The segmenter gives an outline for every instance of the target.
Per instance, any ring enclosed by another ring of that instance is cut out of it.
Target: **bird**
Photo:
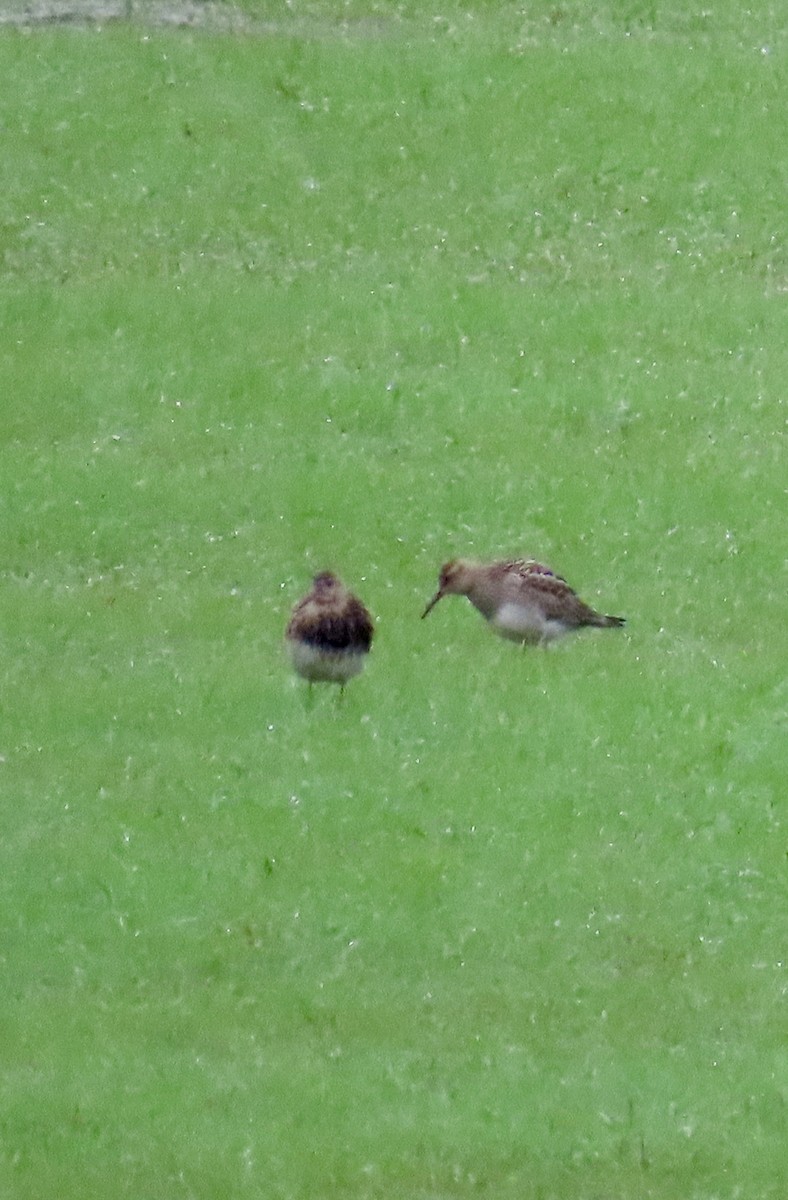
[[[332,571],[324,571],[314,576],[312,589],[294,606],[285,634],[293,667],[298,674],[310,683],[327,682],[339,684],[342,691],[349,679],[360,673],[370,650],[374,631],[372,618],[361,600],[349,591]]]
[[[567,633],[582,627],[619,628],[625,624],[624,618],[601,614],[582,601],[565,579],[546,566],[533,560],[512,560],[496,562],[487,565],[460,558],[448,562],[441,568],[438,589],[421,616],[426,617],[441,598],[449,594],[465,595],[500,636],[524,644],[546,644]]]

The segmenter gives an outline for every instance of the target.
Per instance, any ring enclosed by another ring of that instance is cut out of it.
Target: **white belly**
[[[303,642],[293,641],[289,643],[293,666],[297,673],[311,682],[332,682],[342,684],[362,671],[366,653],[345,650],[335,651],[326,651]]]
[[[546,618],[540,607],[509,602],[502,605],[489,622],[501,636],[523,643],[534,644],[551,641],[566,632],[566,626],[560,621]]]

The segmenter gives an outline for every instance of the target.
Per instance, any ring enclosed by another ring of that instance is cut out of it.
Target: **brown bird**
[[[371,647],[374,630],[372,619],[364,604],[343,586],[339,579],[330,572],[322,572],[314,577],[312,590],[295,605],[286,630],[286,639],[295,671],[310,682],[337,682],[343,690],[349,679],[361,672]]]
[[[624,618],[604,615],[596,611],[582,601],[564,579],[549,568],[532,560],[512,560],[485,565],[459,558],[446,564],[441,568],[438,590],[421,616],[425,618],[437,602],[447,594],[465,595],[500,636],[525,644],[545,644],[569,632],[585,626],[615,628],[624,626]]]

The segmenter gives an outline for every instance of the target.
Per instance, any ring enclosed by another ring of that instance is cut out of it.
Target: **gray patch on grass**
[[[253,21],[245,12],[230,5],[207,3],[177,3],[148,0],[143,3],[136,3],[131,0],[34,0],[18,6],[14,5],[0,7],[0,26],[31,27],[45,25],[102,24],[115,21],[130,21],[159,26],[184,26],[233,31],[263,30],[265,23]]]
[[[0,27],[27,29],[45,26],[91,26],[119,22],[135,23],[141,26],[202,29],[212,32],[241,33],[268,36],[287,34],[323,39],[344,38],[351,34],[355,38],[378,38],[400,22],[396,20],[369,18],[349,22],[339,17],[334,21],[319,19],[290,17],[281,21],[262,20],[229,3],[215,3],[210,0],[23,0],[16,2],[0,3]]]

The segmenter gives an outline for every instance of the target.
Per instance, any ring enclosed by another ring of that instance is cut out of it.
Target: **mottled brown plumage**
[[[444,565],[440,573],[438,590],[422,614],[424,618],[442,597],[449,594],[465,595],[500,636],[523,643],[546,643],[568,632],[587,626],[605,628],[622,627],[625,619],[601,614],[582,601],[564,579],[549,568],[532,560],[512,560],[485,565],[458,558]]]
[[[347,681],[362,670],[372,642],[374,627],[369,613],[361,601],[344,587],[338,578],[330,572],[322,572],[314,577],[312,590],[295,605],[286,630],[286,638],[293,666],[297,673],[310,682],[334,682],[343,687]]]

